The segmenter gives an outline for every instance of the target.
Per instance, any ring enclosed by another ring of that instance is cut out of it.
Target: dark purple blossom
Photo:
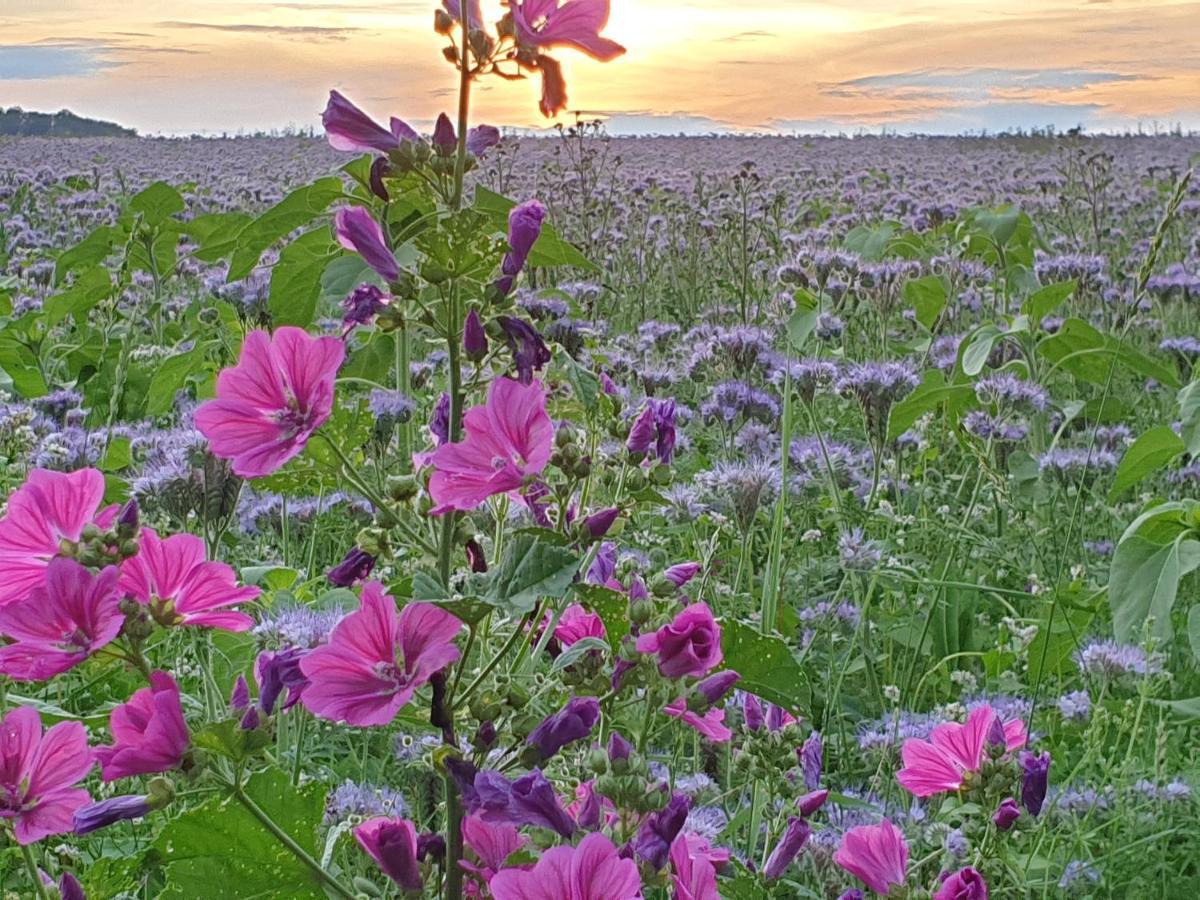
[[[600,715],[599,700],[594,697],[572,697],[560,711],[545,718],[528,737],[527,742],[538,754],[543,761],[553,756],[563,747],[590,735]]]

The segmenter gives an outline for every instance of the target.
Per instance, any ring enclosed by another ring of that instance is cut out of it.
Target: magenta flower
[[[121,778],[168,771],[179,766],[189,746],[190,736],[183,716],[178,685],[170,674],[162,671],[153,671],[150,678],[150,687],[137,690],[128,702],[113,710],[109,721],[115,744],[96,748],[95,755],[101,767],[103,781],[113,781]]]
[[[699,835],[680,833],[671,845],[670,860],[673,871],[674,900],[721,900],[717,887],[717,867],[707,840]]]
[[[359,844],[377,863],[382,871],[404,891],[421,891],[423,883],[417,857],[417,839],[416,830],[412,822],[401,818],[378,817],[367,820],[354,829],[354,835]]]
[[[774,880],[781,877],[798,855],[811,836],[811,828],[804,817],[789,817],[784,833],[770,855],[763,869],[763,875],[768,880]]]
[[[972,867],[966,867],[949,876],[933,894],[931,900],[988,900],[988,887],[982,875]]]
[[[564,649],[582,639],[587,637],[606,638],[606,630],[600,615],[588,612],[579,603],[572,603],[561,615],[554,631],[553,636]]]
[[[490,889],[494,900],[615,900],[634,900],[640,896],[641,886],[636,863],[630,859],[622,859],[612,841],[605,835],[597,832],[588,835],[577,847],[557,846],[543,853],[532,869],[504,869],[491,878]]]
[[[546,410],[546,392],[539,380],[526,386],[503,376],[492,382],[486,405],[469,409],[464,418],[465,439],[459,442],[442,444],[432,455],[434,470],[428,489],[435,503],[433,514],[441,514],[451,510],[472,511],[492,495],[519,489],[527,475],[541,473],[551,456],[554,429]]]
[[[25,601],[0,608],[0,632],[15,641],[0,648],[0,672],[20,681],[43,681],[71,669],[116,638],[126,618],[119,609],[118,568],[110,566],[95,575],[75,560],[57,557],[47,567],[44,584],[35,588]]]
[[[887,896],[892,886],[903,886],[907,880],[908,848],[901,832],[888,820],[884,819],[880,824],[855,827],[846,832],[838,849],[832,857],[838,865],[858,878],[872,891],[881,896]]]
[[[540,48],[570,47],[601,61],[609,61],[625,53],[625,48],[611,39],[601,37],[599,33],[606,26],[610,12],[610,0],[570,0],[560,5],[560,0],[514,0],[510,5],[518,39],[524,46]]]
[[[701,602],[690,605],[681,611],[670,624],[663,626],[654,633],[641,635],[637,640],[636,648],[639,652],[658,654],[658,669],[665,678],[698,677],[706,674],[722,661],[721,630],[707,604]]]
[[[15,838],[20,845],[27,845],[49,835],[63,834],[73,830],[75,812],[92,800],[87,791],[73,786],[87,775],[94,762],[83,725],[78,722],[61,722],[43,733],[39,712],[29,707],[16,707],[0,720],[0,818],[15,820]]]
[[[373,151],[384,153],[399,146],[404,140],[419,141],[419,135],[409,126],[397,118],[391,118],[391,131],[383,128],[337,91],[331,91],[322,119],[330,145],[336,150],[356,152],[368,152]]]
[[[468,0],[467,11],[469,18],[468,24],[469,30],[473,31],[482,27],[482,13],[480,0]],[[454,21],[461,24],[462,18],[462,8],[458,0],[442,0],[442,6]]]
[[[479,860],[479,866],[465,861],[461,863],[463,868],[479,877],[484,883],[489,883],[495,873],[501,870],[508,858],[525,844],[525,839],[514,825],[503,823],[489,823],[477,815],[469,815],[462,820],[462,834],[465,845],[471,849]]]
[[[318,647],[302,658],[299,667],[310,683],[303,689],[302,702],[311,712],[323,718],[359,726],[381,725],[390,722],[421,686],[461,655],[453,641],[463,625],[456,617],[429,603],[410,603],[397,615],[395,601],[378,581],[364,584],[359,609],[343,618],[334,629],[327,644]]]
[[[508,241],[510,249],[502,261],[502,277],[496,283],[496,288],[502,296],[511,292],[516,278],[522,271],[535,244],[538,240],[547,211],[543,204],[534,199],[519,204],[511,209],[509,215]]]
[[[910,739],[905,741],[902,748],[902,757],[905,767],[896,773],[897,781],[915,796],[926,797],[945,792],[956,792],[963,787],[968,773],[978,772],[982,764],[987,736],[998,719],[997,713],[989,705],[981,705],[970,712],[966,724],[945,723],[936,727],[928,740]],[[1026,737],[1024,723],[1018,718],[1002,725],[1002,731],[1008,751],[1024,746]]]
[[[338,241],[343,247],[359,254],[365,263],[387,282],[394,282],[399,278],[400,272],[399,264],[389,246],[381,225],[367,209],[358,205],[340,208],[335,215],[335,234]]]
[[[101,508],[105,487],[104,475],[96,469],[82,469],[70,474],[36,468],[31,471],[25,483],[8,498],[6,514],[0,521],[0,570],[5,574],[0,583],[0,608],[25,599],[33,589],[44,583],[46,571],[50,561],[59,555],[62,541],[79,542],[85,526],[92,523],[105,530],[113,524],[118,511],[117,504]]]
[[[138,554],[122,563],[119,585],[122,595],[132,597],[149,606],[155,620],[165,625],[180,625],[215,628],[236,632],[247,631],[254,623],[253,617],[227,608],[257,598],[262,590],[257,587],[237,587],[235,571],[225,563],[206,560],[203,540],[191,534],[177,534],[162,540],[152,529],[142,529]]]
[[[669,716],[679,719],[693,728],[702,736],[715,743],[725,742],[731,739],[732,733],[728,727],[724,725],[725,711],[717,707],[710,708],[702,715],[688,708],[686,699],[681,697],[666,706],[663,711]]]
[[[216,399],[203,403],[195,414],[196,426],[208,440],[213,455],[231,460],[234,473],[250,479],[268,475],[302,452],[311,434],[327,420],[332,410],[336,374],[346,354],[342,341],[332,337],[314,337],[297,327],[280,327],[272,335],[257,329],[246,337],[237,366],[223,370],[217,380]]]

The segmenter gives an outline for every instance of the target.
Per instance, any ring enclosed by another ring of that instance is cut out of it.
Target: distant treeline
[[[41,137],[133,137],[137,135],[133,129],[125,128],[113,123],[81,117],[65,109],[57,113],[30,112],[17,107],[0,110],[0,136]]]

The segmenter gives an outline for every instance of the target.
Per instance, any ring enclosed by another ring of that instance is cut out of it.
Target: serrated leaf
[[[804,673],[787,643],[779,637],[762,634],[748,624],[732,619],[720,619],[722,631],[722,647],[725,667],[737,671],[741,677],[739,688],[796,714],[805,710],[810,701],[810,690]]]
[[[75,270],[100,264],[111,254],[117,242],[125,240],[125,232],[114,226],[102,226],[95,229],[77,244],[60,254],[56,261],[54,281],[55,285],[60,285],[68,273]]]
[[[531,533],[517,533],[509,541],[500,564],[491,576],[484,601],[511,614],[524,614],[532,611],[540,598],[561,598],[570,586],[581,562],[575,551],[546,542]]]
[[[54,327],[69,315],[75,318],[77,322],[86,321],[84,314],[93,308],[112,291],[112,284],[108,272],[102,267],[98,266],[87,270],[80,274],[69,287],[60,293],[47,298],[43,306],[43,313],[47,327]]]
[[[1121,458],[1109,496],[1110,502],[1114,502],[1122,493],[1156,472],[1161,471],[1170,462],[1185,452],[1186,447],[1182,439],[1168,426],[1159,426],[1148,431],[1139,437]]]

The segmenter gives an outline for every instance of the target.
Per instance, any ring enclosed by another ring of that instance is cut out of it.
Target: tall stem
[[[22,845],[21,848],[24,861],[30,878],[35,886],[36,896],[41,900],[49,900],[45,886],[42,881],[38,867],[33,858],[31,849],[29,845]]]

